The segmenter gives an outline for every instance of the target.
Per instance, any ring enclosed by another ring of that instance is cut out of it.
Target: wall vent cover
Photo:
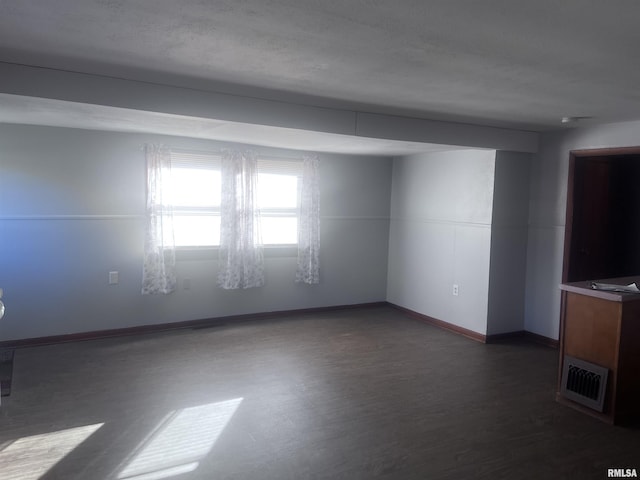
[[[564,397],[600,412],[603,412],[608,373],[608,369],[573,357],[565,354],[564,359],[561,386],[561,393]]]

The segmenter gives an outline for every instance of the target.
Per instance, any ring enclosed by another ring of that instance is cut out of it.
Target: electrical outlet
[[[119,283],[119,275],[117,271],[113,271],[109,272],[109,283],[110,285],[114,285]]]
[[[458,284],[453,284],[453,288],[452,293],[454,296],[458,296],[459,294],[459,288]]]

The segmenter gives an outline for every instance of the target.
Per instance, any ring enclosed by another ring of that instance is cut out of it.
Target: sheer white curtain
[[[296,282],[310,284],[320,284],[319,265],[320,235],[319,176],[319,159],[317,154],[303,156],[303,167],[298,230],[298,248],[296,278]]]
[[[175,263],[175,249],[173,225],[171,170],[171,158],[170,151],[166,146],[145,145],[147,173],[147,185],[146,224],[142,288],[142,294],[169,293],[175,290],[176,286]]]
[[[222,155],[221,168],[222,191],[221,204],[221,230],[219,254],[220,269],[218,277],[218,285],[224,289],[233,289],[259,287],[264,285],[263,253],[259,229],[259,212],[257,202],[257,155],[251,151],[224,150]]]

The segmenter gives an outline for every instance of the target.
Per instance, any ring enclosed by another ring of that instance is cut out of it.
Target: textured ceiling
[[[538,0],[534,1],[492,0],[479,1],[371,0],[147,0],[48,0],[14,1],[0,0],[0,61],[50,67],[302,103],[445,120],[537,130],[558,128],[562,116],[589,116],[597,123],[640,119],[640,2],[629,0],[610,2],[578,0]]]

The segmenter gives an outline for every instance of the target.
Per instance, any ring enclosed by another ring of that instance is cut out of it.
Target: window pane
[[[175,246],[182,247],[219,246],[220,234],[221,174],[217,166],[194,166],[181,164],[173,167],[172,172],[173,185],[174,225]],[[297,224],[296,212],[298,201],[298,175],[286,172],[267,173],[258,173],[258,188],[257,195],[258,207],[261,212],[261,237],[264,245],[295,245],[297,241]]]
[[[198,246],[218,246],[220,238],[220,216],[216,215],[174,215],[174,233],[176,246],[187,246],[191,247]]]
[[[297,218],[293,217],[262,217],[261,222],[261,231],[262,239],[264,244],[297,244]]]
[[[285,175],[260,173],[258,176],[258,205],[260,209],[271,208],[296,208],[297,204],[298,194],[297,177],[293,175]]]
[[[200,207],[209,206],[220,206],[221,198],[221,182],[220,171],[197,168],[175,168],[171,171],[174,183],[174,205],[181,206],[196,206]]]

